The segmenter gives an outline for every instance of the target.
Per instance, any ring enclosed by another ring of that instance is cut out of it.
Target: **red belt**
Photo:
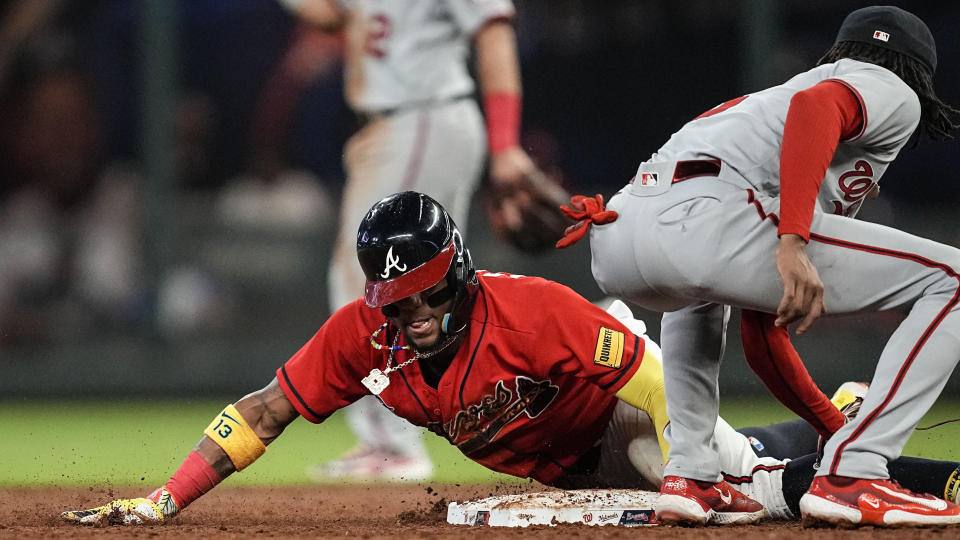
[[[715,177],[719,175],[721,168],[721,162],[718,158],[713,160],[690,160],[678,161],[673,176],[672,183],[678,183],[693,178],[707,176],[711,176]]]

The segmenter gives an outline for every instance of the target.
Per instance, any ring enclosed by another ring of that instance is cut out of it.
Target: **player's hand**
[[[539,253],[553,248],[571,222],[560,210],[560,206],[567,202],[569,195],[556,179],[550,177],[541,170],[524,150],[515,146],[491,156],[490,182],[485,186],[482,196],[491,228],[501,237],[521,252],[530,253]]]
[[[530,156],[520,146],[512,146],[500,152],[490,155],[490,176],[494,184],[502,187],[519,183],[539,170]]]
[[[512,220],[510,216],[504,216],[509,227],[516,229],[522,224],[522,213],[545,202],[558,208],[568,202],[570,196],[560,184],[558,179],[550,177],[540,169],[528,154],[518,146],[514,146],[490,156],[490,178],[492,188],[504,198],[508,199],[505,203],[517,209]]]
[[[777,268],[783,283],[783,295],[777,310],[775,325],[783,327],[799,320],[796,335],[803,334],[818,317],[826,311],[823,299],[823,284],[816,269],[807,257],[806,244],[802,237],[794,234],[783,234],[776,252]]]
[[[66,511],[61,514],[61,518],[66,521],[80,524],[100,526],[158,524],[175,515],[179,512],[179,508],[165,488],[159,488],[146,498],[118,499],[105,505],[90,509]]]
[[[490,177],[493,188],[499,193],[505,193],[510,195],[500,200],[502,214],[506,227],[510,230],[519,230],[523,223],[522,213],[533,204],[533,200],[528,191],[521,188],[526,180],[541,173],[528,154],[521,147],[514,146],[490,156]]]

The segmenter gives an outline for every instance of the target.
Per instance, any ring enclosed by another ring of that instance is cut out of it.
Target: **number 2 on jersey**
[[[749,96],[745,95],[740,97],[732,99],[711,109],[696,117],[694,120],[709,117],[724,111],[738,104]]]
[[[376,58],[383,58],[386,54],[386,50],[384,44],[385,40],[391,35],[392,27],[390,19],[385,14],[374,14],[368,19],[367,23],[368,29],[364,46],[365,53]]]

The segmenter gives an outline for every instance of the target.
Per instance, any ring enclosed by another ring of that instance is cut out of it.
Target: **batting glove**
[[[61,514],[61,518],[69,522],[97,526],[159,524],[178,513],[180,509],[165,487],[161,487],[145,498],[123,499],[117,499],[105,505],[86,510],[65,511]]]

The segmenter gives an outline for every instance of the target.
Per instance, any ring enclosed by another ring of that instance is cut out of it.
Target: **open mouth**
[[[433,318],[425,318],[412,321],[406,325],[408,332],[411,337],[421,337],[430,335],[434,326]]]

